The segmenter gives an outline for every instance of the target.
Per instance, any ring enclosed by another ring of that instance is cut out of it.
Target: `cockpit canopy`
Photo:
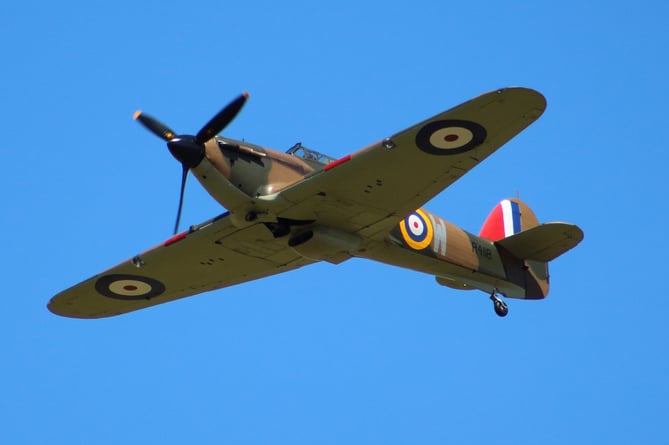
[[[315,162],[325,165],[335,161],[335,159],[319,152],[305,147],[299,141],[285,153],[300,157],[306,161]]]

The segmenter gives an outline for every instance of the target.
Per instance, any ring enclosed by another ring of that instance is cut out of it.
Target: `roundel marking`
[[[405,242],[412,248],[416,250],[423,250],[431,244],[433,237],[433,227],[428,217],[422,210],[418,209],[400,222],[400,231]]]
[[[450,155],[462,153],[470,150],[478,146],[484,142],[487,136],[485,128],[479,124],[471,121],[459,120],[442,120],[429,123],[419,130],[416,136],[416,144],[418,148],[427,153],[439,155]]]
[[[121,274],[105,275],[98,279],[95,284],[95,288],[99,294],[111,298],[126,300],[138,300],[154,298],[162,294],[165,290],[165,286],[160,281],[150,278],[141,276]]]

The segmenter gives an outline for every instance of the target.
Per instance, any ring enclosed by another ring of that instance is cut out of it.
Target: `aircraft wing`
[[[317,221],[321,224],[360,234],[365,239],[383,240],[388,231],[405,216],[422,205],[465,174],[538,118],[545,111],[546,103],[544,97],[534,90],[523,88],[507,88],[484,94],[422,122],[328,165],[323,170],[280,192],[278,199],[283,201],[284,209],[279,215],[288,218]]]
[[[77,318],[98,318],[116,315],[152,306],[207,291],[225,287],[297,268],[312,262],[303,258],[289,248],[286,243],[276,239],[263,223],[239,229],[232,224],[230,214],[226,214],[177,235],[164,243],[56,295],[48,305],[49,310],[59,315]]]
[[[340,232],[357,233],[365,243],[361,248],[374,247],[369,244],[383,241],[392,227],[401,219],[454,182],[539,117],[545,108],[545,99],[538,92],[523,88],[509,88],[485,94],[332,163],[296,184],[266,199],[274,214],[285,221],[315,221],[318,225],[334,228]],[[267,224],[258,223],[239,228],[232,223],[232,216],[225,214],[174,237],[166,242],[56,295],[47,306],[56,314],[78,318],[101,318],[120,314],[290,270],[312,263],[288,246],[288,237],[275,237]],[[335,262],[346,258],[337,256]]]

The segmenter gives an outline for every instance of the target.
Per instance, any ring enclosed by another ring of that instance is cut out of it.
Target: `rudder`
[[[494,241],[502,239],[539,225],[537,217],[527,204],[517,198],[508,198],[499,202],[492,210],[486,219],[478,236]]]
[[[526,232],[539,226],[538,218],[527,204],[517,198],[508,198],[500,201],[492,210],[486,219],[478,236],[493,241],[498,249],[503,246],[505,240],[511,241],[517,239],[522,232]],[[538,261],[527,258],[523,258],[515,255],[516,252],[510,252],[506,249],[501,249],[505,252],[500,252],[505,260],[505,268],[508,278],[524,288],[524,295],[519,298],[532,299],[538,299],[545,298],[549,290],[548,265],[547,261]]]

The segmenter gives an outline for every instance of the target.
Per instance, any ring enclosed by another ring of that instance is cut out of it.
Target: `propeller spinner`
[[[244,92],[222,109],[206,124],[200,130],[196,135],[178,135],[170,128],[155,118],[138,110],[133,117],[151,132],[166,142],[170,152],[182,165],[182,173],[179,203],[174,230],[175,235],[178,230],[183,204],[185,186],[189,169],[198,165],[205,155],[205,143],[221,132],[235,118],[242,108],[249,96],[248,92]]]

